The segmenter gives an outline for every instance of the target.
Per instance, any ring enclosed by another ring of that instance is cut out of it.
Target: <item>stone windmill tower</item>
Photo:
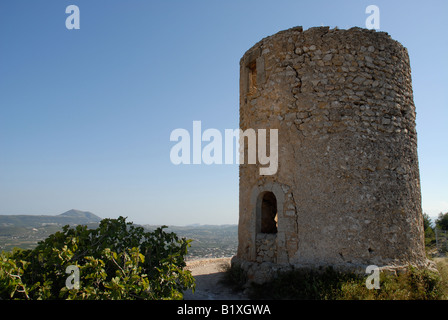
[[[303,31],[301,27],[296,27],[262,39],[246,52],[240,62],[240,129],[278,129],[278,172],[270,176],[260,176],[258,165],[240,164],[240,205],[238,253],[233,260],[247,270],[252,278],[258,281],[268,278],[272,271],[294,267],[314,268],[330,265],[340,269],[363,270],[369,265],[392,269],[404,268],[409,265],[424,266],[428,263],[425,256],[415,117],[409,58],[405,48],[386,33],[358,28],[343,30],[318,27]]]

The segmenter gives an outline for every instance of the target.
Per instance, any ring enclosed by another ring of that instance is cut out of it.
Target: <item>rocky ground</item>
[[[218,258],[216,259],[211,259],[192,261],[187,263],[187,267],[192,273],[196,281],[196,288],[194,293],[188,291],[184,293],[184,300],[241,300],[248,299],[241,293],[235,293],[230,288],[220,281],[223,277],[225,265],[230,265],[230,258]]]

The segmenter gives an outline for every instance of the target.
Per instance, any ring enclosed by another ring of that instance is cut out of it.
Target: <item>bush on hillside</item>
[[[70,227],[66,225],[61,231],[51,235],[32,250],[15,250],[11,252],[3,252],[0,256],[0,299],[182,299],[184,290],[194,289],[194,279],[189,271],[185,269],[185,257],[191,240],[181,239],[174,233],[168,233],[163,230],[165,226],[148,233],[141,227],[134,226],[123,217],[116,219],[103,219],[97,229],[89,229],[85,226]],[[74,285],[75,275],[65,273],[71,270],[79,272],[79,289]]]

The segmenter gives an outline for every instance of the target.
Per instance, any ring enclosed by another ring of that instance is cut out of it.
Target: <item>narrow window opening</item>
[[[256,61],[252,61],[248,66],[249,72],[249,94],[253,94],[256,92],[257,88],[257,78]]]
[[[261,233],[266,233],[273,234],[277,233],[277,225],[278,220],[277,205],[277,201],[275,195],[271,192],[266,192],[263,196],[262,200],[261,213]]]

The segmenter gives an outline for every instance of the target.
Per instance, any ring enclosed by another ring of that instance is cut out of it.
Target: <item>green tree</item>
[[[0,257],[0,298],[5,299],[15,298],[20,299],[181,299],[183,290],[194,289],[194,279],[189,271],[184,269],[187,251],[191,241],[184,238],[179,239],[175,233],[168,233],[163,230],[166,226],[161,227],[151,232],[147,232],[141,227],[137,227],[120,216],[118,219],[103,219],[97,229],[89,229],[85,226],[70,227],[65,225],[61,231],[51,235],[32,250],[17,250],[11,253],[2,253]],[[80,280],[79,288],[67,288],[66,283],[68,275],[65,270],[69,266],[74,266],[79,270]]]
[[[440,228],[442,230],[448,230],[448,212],[444,214],[442,213],[440,213],[437,220],[436,221],[436,227]]]
[[[425,238],[430,238],[434,237],[434,234],[433,223],[431,219],[428,214],[424,213],[423,214],[423,218],[424,228]]]
[[[431,228],[432,230],[433,226],[432,228],[433,222],[432,223],[431,219],[428,214],[424,213],[423,212],[423,216],[424,230],[425,230],[429,228]]]

